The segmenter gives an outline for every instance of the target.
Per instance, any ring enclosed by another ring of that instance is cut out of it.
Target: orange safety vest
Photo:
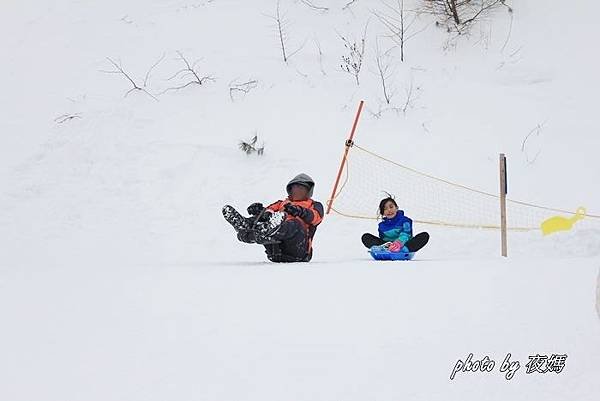
[[[276,212],[283,211],[286,204],[290,204],[297,205],[310,210],[313,214],[313,218],[311,222],[307,224],[301,217],[288,215],[285,220],[297,219],[301,224],[308,236],[307,247],[307,253],[312,253],[312,239],[316,230],[316,226],[322,221],[322,217],[314,207],[314,202],[311,198],[300,201],[293,201],[288,198],[286,199],[277,201],[268,206],[267,209]]]

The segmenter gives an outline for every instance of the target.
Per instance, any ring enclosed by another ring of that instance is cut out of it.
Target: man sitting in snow
[[[299,174],[290,181],[286,187],[288,198],[277,201],[265,207],[260,203],[253,203],[247,208],[248,214],[253,217],[243,217],[230,206],[225,206],[222,213],[226,219],[237,231],[239,240],[246,243],[255,243],[264,245],[268,259],[273,262],[309,262],[312,257],[312,240],[318,225],[323,220],[323,207],[321,203],[311,199],[315,183],[307,174]]]

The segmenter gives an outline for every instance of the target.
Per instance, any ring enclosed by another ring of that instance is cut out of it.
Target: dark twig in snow
[[[122,67],[121,62],[117,63],[110,58],[108,56],[107,59],[115,68],[115,70],[102,70],[101,72],[113,74],[119,74],[125,77],[127,81],[129,81],[132,87],[125,93],[124,97],[127,97],[131,92],[136,91],[142,91],[155,100],[158,101],[156,97],[148,92],[144,87],[140,87]]]
[[[185,66],[186,67],[178,71],[166,80],[181,79],[187,80],[187,82],[178,86],[167,88],[159,94],[163,94],[169,91],[174,90],[179,90],[187,87],[193,85],[198,85],[202,86],[206,81],[215,81],[215,78],[211,76],[202,76],[196,71],[196,67],[197,61],[192,64],[191,65],[187,59],[181,52],[177,51],[178,56]]]

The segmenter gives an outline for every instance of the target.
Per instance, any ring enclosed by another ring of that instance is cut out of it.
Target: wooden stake
[[[507,226],[506,205],[507,183],[506,160],[505,154],[501,153],[499,157],[500,177],[500,194],[501,228],[501,248],[502,256],[507,257]]]

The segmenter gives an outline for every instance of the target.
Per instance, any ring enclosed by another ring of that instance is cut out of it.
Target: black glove
[[[288,214],[295,217],[302,217],[305,211],[304,208],[298,205],[294,205],[290,203],[289,203],[284,206],[284,211]]]
[[[254,203],[249,206],[248,205],[247,211],[249,215],[256,216],[260,214],[264,209],[264,207],[262,203],[257,203]]]

